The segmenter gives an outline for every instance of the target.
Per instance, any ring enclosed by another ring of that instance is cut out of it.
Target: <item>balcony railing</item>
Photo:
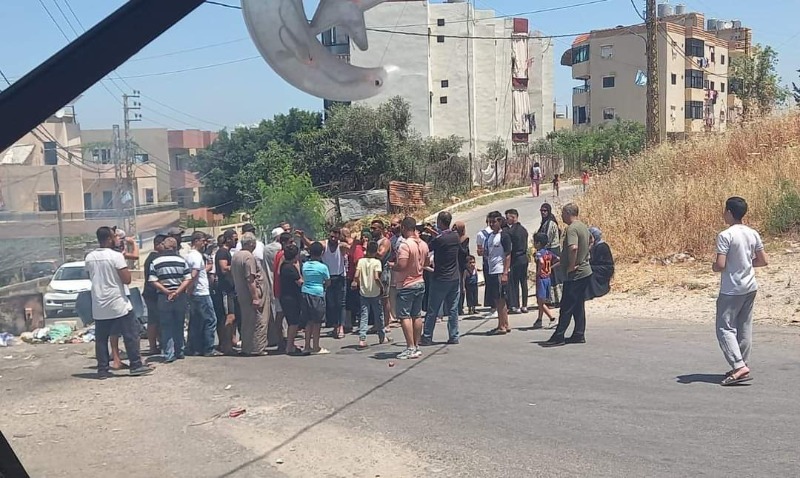
[[[574,87],[573,90],[573,94],[582,94],[587,93],[591,90],[589,85],[584,85],[582,86]]]

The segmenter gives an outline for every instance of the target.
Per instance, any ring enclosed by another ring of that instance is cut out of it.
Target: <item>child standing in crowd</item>
[[[533,329],[539,329],[543,328],[542,321],[544,314],[549,318],[551,326],[555,323],[555,318],[547,305],[550,293],[551,283],[551,275],[553,268],[558,265],[559,261],[558,257],[547,248],[549,241],[548,236],[543,233],[538,233],[534,235],[534,240],[536,271],[536,294],[538,309],[538,317],[533,325]]]
[[[287,354],[291,356],[303,356],[311,354],[309,349],[299,350],[295,345],[295,339],[299,329],[306,327],[302,320],[301,308],[302,300],[301,288],[304,283],[300,273],[298,260],[299,250],[295,244],[289,242],[284,249],[280,269],[279,282],[280,280],[279,298],[286,322],[288,326],[287,335]]]
[[[464,272],[464,280],[468,313],[472,315],[476,314],[476,308],[478,304],[478,272],[476,266],[476,259],[474,256],[470,255],[467,260],[467,266]]]
[[[559,196],[559,192],[560,182],[559,174],[555,174],[554,177],[552,184],[553,188],[554,197],[558,197]]]
[[[305,351],[312,351],[316,354],[330,354],[328,350],[320,347],[320,337],[322,324],[325,320],[326,312],[325,289],[330,283],[330,274],[327,266],[322,262],[323,246],[320,242],[313,242],[309,247],[309,259],[303,264],[302,269],[303,276],[301,312],[301,321],[306,324],[305,341]]]
[[[582,185],[582,189],[584,193],[586,192],[589,185],[590,177],[589,173],[587,170],[583,170],[581,176]]]
[[[370,312],[374,314],[375,320],[374,327],[378,334],[380,344],[388,340],[384,326],[384,312],[381,300],[385,291],[385,286],[381,278],[383,268],[381,260],[377,259],[378,251],[378,242],[372,241],[367,244],[365,257],[361,258],[358,262],[352,284],[352,289],[358,289],[360,293],[361,313],[359,325],[359,349],[365,349],[367,345],[368,324]]]
[[[541,171],[540,163],[536,162],[530,167],[531,192],[533,197],[538,197],[540,193]]]

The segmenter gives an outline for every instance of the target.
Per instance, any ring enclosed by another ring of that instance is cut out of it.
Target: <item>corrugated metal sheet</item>
[[[421,184],[410,183],[395,181],[389,182],[389,203],[392,208],[418,208],[426,206],[425,198],[429,188]]]

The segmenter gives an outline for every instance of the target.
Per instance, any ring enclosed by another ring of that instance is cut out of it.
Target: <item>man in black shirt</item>
[[[511,239],[512,246],[511,257],[511,268],[508,287],[509,291],[508,304],[511,313],[515,314],[520,313],[527,313],[528,297],[528,269],[529,265],[528,252],[528,247],[529,233],[519,221],[519,212],[515,209],[510,209],[505,212],[507,224],[509,225],[508,233]]]
[[[219,307],[217,314],[217,329],[220,351],[226,354],[233,354],[235,316],[236,298],[231,270],[232,258],[231,250],[238,243],[238,235],[234,230],[230,229],[225,231],[223,235],[224,241],[215,255],[215,270],[217,278],[216,294],[218,295],[217,303]]]
[[[458,262],[458,258],[460,247],[460,238],[458,233],[451,229],[452,216],[449,212],[443,211],[437,216],[437,230],[427,231],[436,237],[430,242],[430,249],[433,254],[434,272],[430,283],[429,300],[425,319],[421,345],[433,345],[433,336],[437,315],[440,308],[448,317],[448,327],[449,337],[448,344],[454,345],[459,343],[458,317],[458,305],[460,290],[460,274]]]

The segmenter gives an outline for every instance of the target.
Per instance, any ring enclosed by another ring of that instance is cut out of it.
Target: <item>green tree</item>
[[[310,237],[319,237],[324,232],[325,222],[325,213],[323,199],[321,195],[314,186],[308,172],[298,172],[288,165],[284,165],[282,169],[273,177],[271,185],[262,180],[259,186],[260,200],[255,208],[253,216],[255,222],[263,229],[273,228],[283,221],[288,220],[296,227],[308,232]]]
[[[770,46],[755,45],[751,54],[734,58],[730,63],[731,90],[742,100],[743,114],[746,118],[769,115],[776,106],[785,102],[790,92],[780,84],[780,78],[776,71],[778,60],[777,52]]]
[[[573,163],[579,162],[581,168],[598,169],[604,169],[611,166],[611,161],[615,158],[628,158],[642,151],[645,145],[645,128],[642,124],[628,120],[618,120],[609,124],[604,124],[588,130],[562,130],[549,133],[547,138],[534,143],[531,148],[531,152],[541,154],[555,154],[573,159]]]

